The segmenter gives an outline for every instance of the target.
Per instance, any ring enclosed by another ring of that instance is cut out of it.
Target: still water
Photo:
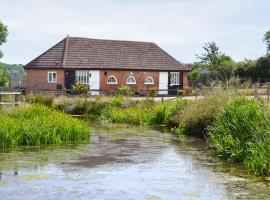
[[[160,200],[182,200],[205,199],[209,200],[242,199],[270,199],[270,180],[251,176],[244,167],[219,160],[205,150],[205,142],[199,138],[189,137],[183,138],[181,142],[173,135],[160,129],[131,127],[117,127],[105,129],[96,127],[89,143],[85,144],[56,147],[52,146],[44,148],[27,148],[0,153],[0,199],[84,199],[120,199],[127,200],[132,199]]]

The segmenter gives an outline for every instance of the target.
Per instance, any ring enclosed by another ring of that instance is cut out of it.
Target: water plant
[[[239,97],[220,110],[215,117],[213,124],[208,127],[209,145],[221,156],[236,162],[243,162],[256,174],[260,175],[264,174],[269,175],[270,171],[270,156],[269,158],[270,150],[270,121],[269,108],[263,103],[259,102],[259,103],[254,100],[249,100],[243,97]]]
[[[33,106],[22,108],[14,112],[8,113],[0,113],[0,148],[3,149],[17,146],[21,145],[32,146],[54,144],[59,144],[71,142],[78,142],[89,139],[90,131],[89,127],[83,122],[77,119],[71,117],[61,112],[56,111],[44,106],[38,105],[33,105]]]
[[[185,106],[182,107],[182,109],[178,109],[178,112],[171,118],[170,122],[173,126],[178,127],[173,130],[178,134],[193,134],[199,136],[205,136],[207,130],[207,126],[213,123],[215,114],[224,106],[225,106],[228,101],[235,98],[235,94],[229,90],[216,90],[207,93],[204,98],[192,101],[188,101]]]

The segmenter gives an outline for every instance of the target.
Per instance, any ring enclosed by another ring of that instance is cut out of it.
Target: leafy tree
[[[265,33],[263,41],[266,43],[267,51],[267,55],[269,55],[270,53],[270,31],[269,31]]]
[[[189,74],[189,80],[196,81],[200,78],[200,71],[197,69],[192,70]]]
[[[200,56],[198,55],[196,55],[197,59],[199,59],[199,63],[203,64],[207,64],[209,68],[209,70],[213,69],[219,65],[220,63],[219,57],[223,54],[219,51],[219,48],[215,42],[208,42],[202,47],[205,52]]]
[[[8,33],[7,26],[5,25],[0,21],[0,45],[1,45],[6,42],[6,40]],[[1,51],[0,50],[0,59],[3,55]]]
[[[204,83],[207,84],[212,81],[215,80],[225,81],[227,80],[234,75],[235,63],[231,57],[226,55],[225,54],[220,52],[219,48],[215,42],[208,42],[210,43],[206,43],[203,47],[204,51],[200,56],[196,55],[196,56],[199,61],[194,64],[194,71],[195,69],[200,71],[200,76],[199,80]]]
[[[7,81],[8,81],[7,74],[5,71],[0,68],[0,86],[4,86]]]
[[[0,21],[0,47],[4,42],[5,44],[8,33],[7,26],[5,25]],[[7,75],[0,65],[0,86],[4,86],[7,81]],[[3,56],[3,54],[0,50],[0,58],[4,57]]]

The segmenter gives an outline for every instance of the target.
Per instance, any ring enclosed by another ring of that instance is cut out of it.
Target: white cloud
[[[7,44],[2,47],[5,54],[3,61],[11,63],[26,63],[44,51],[56,42],[67,35],[100,38],[128,40],[154,41],[179,60],[186,62],[192,62],[194,58],[194,53],[200,53],[202,45],[206,42],[211,41],[215,41],[220,45],[221,49],[238,60],[247,57],[252,59],[264,54],[265,50],[261,39],[268,25],[264,18],[270,15],[266,8],[270,6],[270,3],[266,0],[258,2],[248,0],[221,0],[217,1],[211,0],[173,0],[169,1],[163,0],[126,0],[104,0],[94,1],[78,0],[74,1],[70,0],[18,0],[8,1],[0,0],[1,4],[0,10],[1,16],[1,20],[8,25],[10,33]]]

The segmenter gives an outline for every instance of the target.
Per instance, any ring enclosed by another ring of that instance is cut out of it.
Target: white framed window
[[[146,84],[154,84],[154,79],[150,76],[146,77],[146,78],[144,82]]]
[[[89,82],[90,73],[89,70],[76,70],[75,73],[75,81],[79,83],[86,84],[90,83]]]
[[[129,76],[126,81],[126,84],[136,84],[136,80],[135,77],[131,76]]]
[[[170,85],[180,85],[180,72],[170,72]]]
[[[48,83],[56,83],[57,81],[57,73],[54,71],[49,71],[48,74]]]
[[[118,84],[117,80],[115,76],[110,76],[107,80],[107,84]]]

